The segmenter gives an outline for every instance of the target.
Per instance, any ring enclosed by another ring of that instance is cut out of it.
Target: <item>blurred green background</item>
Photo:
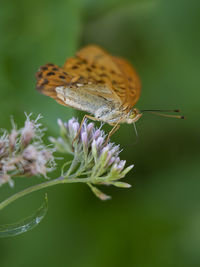
[[[10,115],[13,115],[17,124],[22,127],[24,119],[24,112],[33,112],[35,116],[40,113],[44,116],[43,123],[49,129],[48,135],[58,136],[58,130],[56,122],[57,117],[67,120],[73,116],[82,118],[83,114],[75,110],[58,105],[55,101],[38,93],[35,89],[35,73],[40,65],[51,62],[62,66],[66,58],[73,55],[82,46],[93,43],[100,45],[113,54],[125,57],[135,66],[142,80],[142,95],[136,106],[141,109],[159,108],[180,108],[187,120],[168,119],[146,114],[137,124],[139,142],[135,144],[135,135],[132,125],[123,125],[111,139],[123,147],[121,158],[127,160],[128,164],[136,164],[125,180],[133,185],[131,189],[101,188],[112,196],[112,201],[100,202],[83,184],[57,186],[28,196],[14,203],[1,212],[0,223],[10,223],[30,214],[41,204],[44,192],[48,192],[49,208],[47,216],[37,228],[23,235],[0,240],[0,267],[25,266],[94,267],[107,266],[165,267],[172,266],[179,267],[200,266],[200,155],[199,151],[200,139],[199,105],[200,99],[200,0],[156,0],[142,1],[121,0],[81,1],[72,0],[42,1],[13,0],[0,2],[0,14],[1,37],[0,44],[0,127],[10,129]],[[7,184],[0,188],[0,200],[30,184],[38,183],[38,178],[19,180],[13,190]]]

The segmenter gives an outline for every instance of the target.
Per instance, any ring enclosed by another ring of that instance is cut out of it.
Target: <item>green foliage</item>
[[[184,267],[200,265],[199,247],[200,243],[199,226],[200,222],[199,209],[200,202],[199,193],[199,137],[200,133],[199,118],[199,104],[200,92],[199,88],[200,2],[196,0],[123,1],[94,1],[90,0],[78,1],[73,0],[47,1],[10,0],[2,2],[0,10],[1,28],[0,57],[0,104],[1,108],[0,123],[2,128],[10,127],[8,118],[12,113],[18,122],[23,123],[24,111],[43,114],[50,135],[55,136],[56,118],[66,120],[73,116],[82,118],[83,114],[59,105],[52,100],[36,92],[34,74],[40,65],[51,61],[62,66],[66,57],[71,56],[77,49],[85,44],[94,43],[101,45],[112,53],[126,57],[136,68],[142,80],[142,95],[136,107],[143,109],[152,108],[180,108],[186,117],[186,121],[160,118],[146,115],[137,124],[139,142],[135,145],[134,131],[130,125],[123,125],[112,139],[124,147],[122,157],[135,164],[134,175],[129,175],[128,183],[135,185],[129,191],[108,188],[107,192],[113,196],[112,200],[102,204],[80,185],[68,185],[63,187],[47,190],[51,198],[50,208],[46,222],[31,232],[15,238],[0,241],[1,256],[0,263],[1,267],[21,266],[57,266],[84,267],[95,266]],[[33,195],[26,203],[20,201],[18,208],[11,206],[9,210],[5,209],[0,215],[1,224],[19,216],[26,216],[31,208],[38,203],[38,195]],[[9,189],[1,192],[1,201],[10,193]]]

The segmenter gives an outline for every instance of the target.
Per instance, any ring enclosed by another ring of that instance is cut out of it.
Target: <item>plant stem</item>
[[[30,193],[40,190],[44,188],[58,184],[67,183],[75,183],[79,182],[86,183],[90,181],[90,178],[78,178],[62,177],[61,175],[61,177],[39,184],[34,185],[23,190],[11,196],[2,202],[0,204],[0,210],[1,210],[9,204],[18,199]]]
[[[67,170],[67,175],[70,175],[74,170],[77,166],[78,165],[78,161],[76,157],[74,157],[74,158],[68,171]]]

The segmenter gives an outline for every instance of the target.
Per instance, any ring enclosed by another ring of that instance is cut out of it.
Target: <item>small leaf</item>
[[[94,194],[100,199],[103,200],[108,200],[112,198],[110,196],[105,194],[97,188],[89,183],[88,184],[88,185],[91,189]]]
[[[117,187],[125,188],[129,188],[132,186],[129,184],[124,182],[120,182],[116,181],[118,182],[109,182],[109,184],[111,184]]]
[[[48,202],[47,195],[45,195],[45,200],[40,208],[34,213],[30,216],[21,221],[17,222],[18,223],[4,225],[0,226],[0,238],[7,237],[9,237],[21,234],[26,232],[32,229],[38,225],[45,216],[47,212],[48,208]]]

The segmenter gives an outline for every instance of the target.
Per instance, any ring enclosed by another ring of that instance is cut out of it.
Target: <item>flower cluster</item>
[[[50,140],[55,146],[57,151],[64,153],[68,153],[73,154],[73,160],[70,168],[62,173],[63,177],[70,177],[89,178],[87,183],[95,194],[100,198],[104,200],[110,197],[106,195],[94,186],[94,184],[97,185],[103,184],[108,185],[114,185],[118,187],[128,188],[131,185],[125,183],[118,180],[122,178],[134,167],[132,165],[124,169],[126,161],[119,158],[120,148],[119,146],[109,142],[107,144],[106,136],[103,130],[95,128],[93,123],[89,123],[89,124],[85,121],[81,126],[74,117],[67,122],[62,122],[59,118],[58,123],[60,127],[61,135],[62,136],[57,139],[51,137]]]
[[[55,167],[55,163],[53,155],[54,151],[71,154],[73,158],[71,162],[65,162],[61,170],[61,176],[56,179],[52,179],[52,183],[48,182],[48,186],[59,183],[81,182],[87,184],[95,194],[99,198],[104,200],[110,198],[96,187],[96,185],[113,185],[118,187],[127,188],[131,186],[129,184],[119,181],[122,178],[132,169],[133,165],[125,168],[126,161],[119,158],[120,146],[113,143],[107,142],[106,136],[104,132],[101,128],[95,128],[93,123],[87,123],[85,120],[81,125],[74,117],[67,122],[62,122],[59,118],[58,123],[60,130],[60,136],[56,139],[50,136],[50,140],[53,144],[55,148],[45,146],[42,140],[44,131],[38,121],[41,117],[39,115],[36,120],[31,120],[29,115],[27,117],[23,128],[17,129],[16,125],[12,122],[12,128],[11,132],[4,131],[0,139],[0,185],[7,183],[13,186],[13,178],[21,176],[36,176],[41,175],[46,177],[47,172],[52,171]]]
[[[55,166],[54,158],[52,154],[54,149],[48,148],[43,144],[42,139],[44,129],[41,129],[41,124],[37,122],[42,116],[38,116],[36,120],[31,120],[29,115],[27,117],[23,128],[17,129],[16,125],[12,122],[13,127],[10,133],[3,131],[3,133],[0,137],[0,184],[9,183],[12,187],[13,183],[13,179],[12,178],[20,176],[36,176],[41,175],[46,176],[46,173],[52,170]]]
[[[0,203],[0,210],[21,197],[38,190],[59,184],[70,183],[84,183],[89,186],[94,194],[103,201],[111,198],[99,190],[95,185],[112,185],[124,188],[130,188],[129,184],[120,181],[133,167],[133,165],[125,168],[126,161],[120,160],[119,156],[120,152],[120,147],[108,141],[104,132],[101,128],[95,128],[93,123],[82,122],[80,125],[74,117],[67,122],[62,122],[59,118],[58,123],[60,130],[60,137],[56,139],[50,136],[50,141],[54,144],[53,148],[45,146],[42,140],[44,130],[38,121],[42,116],[38,116],[36,120],[31,120],[29,115],[26,120],[23,128],[18,129],[12,120],[12,128],[11,132],[4,131],[0,138],[0,185],[8,183],[12,186],[14,185],[13,178],[21,176],[36,176],[41,175],[46,178],[47,172],[54,170],[56,165],[54,159],[53,152],[70,153],[73,157],[72,161],[64,163],[61,169],[61,174],[56,178],[36,184],[16,193]],[[47,210],[47,200],[45,196],[45,203],[32,215],[20,222],[10,225],[1,226],[0,237],[7,237],[23,233],[30,230],[38,224],[45,215]]]

